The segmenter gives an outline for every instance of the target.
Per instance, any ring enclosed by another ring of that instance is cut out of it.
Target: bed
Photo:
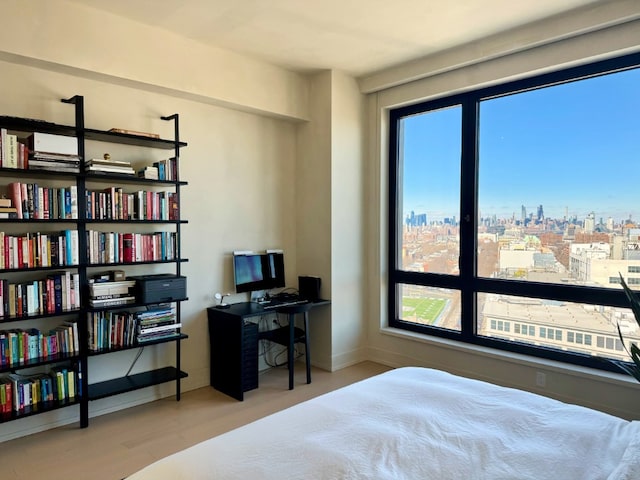
[[[312,399],[201,443],[160,460],[131,475],[127,480],[230,479],[282,480],[287,479],[487,479],[640,480],[640,422],[628,421],[590,409],[561,402],[531,393],[452,375],[441,371],[417,367],[406,367],[393,370]]]

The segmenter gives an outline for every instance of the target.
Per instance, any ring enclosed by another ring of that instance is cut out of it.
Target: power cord
[[[132,362],[131,366],[130,366],[128,371],[126,372],[125,376],[129,376],[129,375],[133,368],[136,363],[140,357],[144,349],[144,345],[143,347],[140,347],[136,356]]]

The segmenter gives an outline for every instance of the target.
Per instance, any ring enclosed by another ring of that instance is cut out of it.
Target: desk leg
[[[289,334],[288,357],[289,381],[289,390],[292,390],[294,387],[294,345],[295,321],[295,314],[289,314]]]
[[[309,334],[309,323],[308,312],[304,311],[304,318],[305,352],[306,368],[307,384],[311,384],[310,354],[310,348],[309,343],[310,345]]]

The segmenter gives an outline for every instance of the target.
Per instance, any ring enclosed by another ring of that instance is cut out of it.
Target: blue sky
[[[481,102],[480,111],[480,211],[483,216],[496,215],[500,218],[515,215],[519,219],[522,205],[531,213],[542,203],[546,217],[564,218],[565,212],[582,220],[592,210],[598,219],[612,216],[616,222],[630,217],[640,222],[640,69],[628,71]],[[460,137],[461,108],[454,107],[405,119],[404,174],[403,188],[404,212],[426,213],[430,221],[453,216],[459,219]]]

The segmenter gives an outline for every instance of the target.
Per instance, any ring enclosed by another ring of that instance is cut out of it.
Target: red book
[[[122,251],[123,257],[122,261],[129,263],[135,261],[134,248],[134,233],[125,233],[121,236],[122,238]]]
[[[1,267],[5,269],[11,268],[10,246],[11,238],[7,235],[5,235],[3,249],[4,247],[4,265]]]
[[[18,264],[13,267],[17,268],[24,268],[23,261],[23,237],[17,237],[17,245],[18,249],[17,254]]]
[[[153,204],[152,193],[154,192],[148,191],[146,193],[146,212],[145,219],[149,220],[153,219],[152,213],[153,211]]]

